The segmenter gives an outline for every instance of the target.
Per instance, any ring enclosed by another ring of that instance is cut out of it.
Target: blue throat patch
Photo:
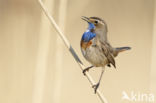
[[[90,31],[95,28],[94,24],[90,23],[89,24],[88,22],[89,26],[86,32],[83,34],[82,39],[84,42],[88,42],[96,36],[96,34]]]
[[[89,25],[88,30],[94,29],[95,27],[93,23],[88,22]]]

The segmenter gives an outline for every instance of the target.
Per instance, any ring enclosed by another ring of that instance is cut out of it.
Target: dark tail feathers
[[[130,48],[132,47],[119,47],[115,49],[119,52],[117,53],[122,52],[128,50],[132,49]]]

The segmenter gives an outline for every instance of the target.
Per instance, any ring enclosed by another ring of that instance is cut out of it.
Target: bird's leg
[[[111,65],[109,64],[106,65],[109,67],[111,67]]]
[[[86,75],[85,72],[94,67],[95,66],[92,66],[88,67],[83,70],[83,74]]]
[[[96,93],[96,92],[100,84],[104,71],[105,68],[102,68],[102,70],[98,83],[92,86],[94,89],[95,95]]]

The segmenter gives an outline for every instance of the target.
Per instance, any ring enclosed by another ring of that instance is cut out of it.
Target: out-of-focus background
[[[0,0],[0,103],[86,103],[100,103],[100,101],[95,94],[88,81],[83,75],[79,67],[63,43],[54,29],[50,24],[36,0]],[[80,40],[83,33],[87,27],[87,23],[81,20],[81,16],[97,16],[102,18],[108,23],[108,37],[110,42],[114,47],[121,46],[128,46],[132,47],[132,50],[120,54],[116,59],[117,69],[106,67],[106,71],[103,77],[100,89],[107,99],[109,103],[147,103],[146,99],[142,101],[136,101],[122,100],[123,92],[124,91],[130,96],[133,91],[138,96],[142,94],[147,94],[153,93],[156,97],[156,21],[156,6],[155,0],[43,0],[44,3],[64,33],[79,56],[86,66],[91,66],[83,57],[80,50]],[[101,69],[99,68],[95,68],[89,71],[96,82],[99,77]]]

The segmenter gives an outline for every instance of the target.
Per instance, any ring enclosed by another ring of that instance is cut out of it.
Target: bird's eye
[[[95,24],[99,23],[97,22],[99,21],[95,21]]]

